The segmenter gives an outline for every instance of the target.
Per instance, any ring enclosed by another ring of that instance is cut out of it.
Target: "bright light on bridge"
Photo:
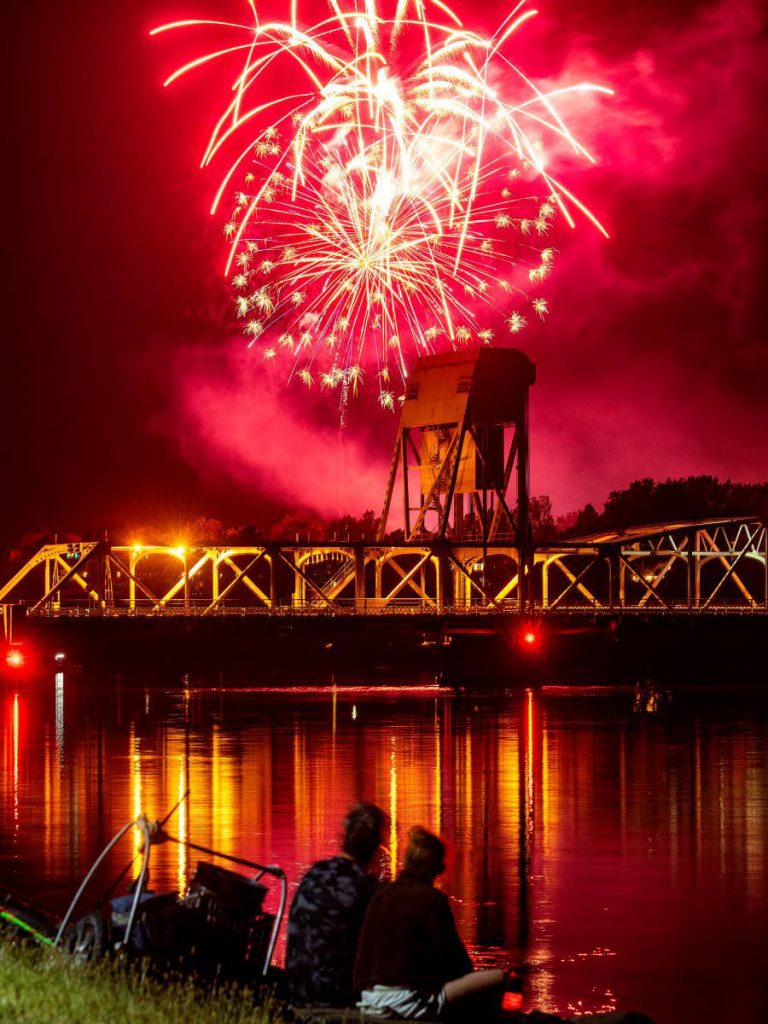
[[[9,668],[18,669],[22,668],[25,663],[25,657],[23,652],[17,648],[12,648],[7,651],[5,658],[6,664]]]

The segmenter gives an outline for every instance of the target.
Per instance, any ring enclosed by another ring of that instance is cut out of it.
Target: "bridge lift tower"
[[[535,381],[535,366],[520,350],[484,348],[419,358],[406,382],[405,397],[392,460],[379,533],[380,541],[387,531],[392,501],[398,477],[402,488],[404,541],[434,540],[469,541],[468,532],[481,535],[484,553],[489,543],[512,540],[519,553],[520,593],[523,605],[531,570],[532,550],[529,516],[529,449],[528,404],[529,388]],[[509,498],[513,476],[516,484],[516,501]]]

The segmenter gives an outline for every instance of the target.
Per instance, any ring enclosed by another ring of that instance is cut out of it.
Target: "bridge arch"
[[[293,599],[294,607],[306,607],[319,609],[345,595],[349,588],[353,588],[354,593],[357,561],[354,549],[336,546],[318,546],[294,553],[294,563],[298,571],[295,573]]]

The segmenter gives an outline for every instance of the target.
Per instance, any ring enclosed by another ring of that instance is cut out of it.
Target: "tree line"
[[[737,483],[707,475],[656,480],[649,478],[635,480],[625,488],[611,491],[600,512],[592,503],[565,515],[554,515],[550,496],[543,494],[530,498],[530,515],[533,539],[538,543],[624,529],[629,526],[745,515],[753,515],[768,520],[768,483]],[[243,546],[253,546],[263,541],[308,542],[333,539],[340,542],[375,541],[380,519],[371,509],[358,516],[348,514],[327,519],[310,510],[292,510],[274,522],[261,525],[228,525],[218,518],[206,515],[168,526],[153,524],[112,529],[107,533],[108,539],[117,544],[151,543],[184,544],[191,547],[203,544]],[[43,544],[55,541],[63,543],[102,538],[106,532],[88,530],[81,533],[55,534],[49,531],[37,531],[22,538],[13,549],[3,552],[4,558],[13,560],[30,555]],[[471,514],[464,521],[464,535],[477,535],[482,532],[479,523]],[[393,530],[384,539],[395,543],[403,538],[402,530]]]

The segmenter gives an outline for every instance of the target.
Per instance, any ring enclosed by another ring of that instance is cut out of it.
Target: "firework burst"
[[[260,345],[265,360],[287,359],[290,375],[307,387],[339,389],[342,409],[370,376],[375,378],[382,408],[395,408],[393,381],[406,377],[409,357],[447,347],[492,344],[492,322],[517,335],[532,313],[543,319],[549,307],[537,288],[551,272],[556,251],[544,241],[557,214],[573,227],[576,212],[606,232],[594,215],[551,173],[549,150],[563,143],[588,160],[593,159],[567,128],[555,104],[564,93],[611,90],[585,83],[544,93],[506,54],[517,31],[535,13],[518,4],[491,38],[472,32],[442,0],[399,0],[389,17],[371,0],[346,9],[341,0],[330,0],[331,17],[302,28],[295,0],[289,22],[261,22],[251,0],[252,24],[189,20],[163,25],[152,33],[203,26],[241,39],[207,53],[175,71],[165,84],[204,64],[240,55],[232,99],[214,127],[202,163],[207,166],[238,137],[246,143],[224,174],[211,209],[214,214],[233,196],[232,211],[223,228],[229,248],[225,271],[235,292],[235,309],[250,347]],[[275,81],[285,67],[302,90],[264,101],[266,75]]]

